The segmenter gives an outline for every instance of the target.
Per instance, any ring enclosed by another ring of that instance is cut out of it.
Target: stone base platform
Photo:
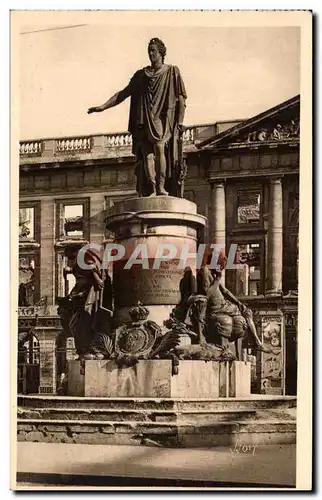
[[[249,363],[239,361],[221,362],[194,360],[184,360],[179,362],[179,371],[177,375],[172,375],[172,362],[168,360],[140,360],[135,366],[119,368],[113,360],[86,360],[83,366],[80,361],[69,361],[68,376],[68,395],[73,396],[96,397],[134,397],[191,398],[195,397],[206,398],[250,396],[251,382],[251,367]]]
[[[173,447],[199,447],[226,446],[234,444],[290,444],[296,442],[296,397],[265,396],[253,395],[246,398],[193,399],[107,398],[61,397],[34,395],[34,396],[18,396],[18,441],[60,443],[138,445]]]

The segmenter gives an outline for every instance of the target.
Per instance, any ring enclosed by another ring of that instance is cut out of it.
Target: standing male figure
[[[182,180],[182,172],[183,166],[179,142],[182,138],[186,96],[185,87],[179,70],[176,66],[164,64],[166,48],[163,42],[157,38],[152,38],[149,43],[148,50],[151,65],[137,71],[131,79],[128,86],[115,94],[103,105],[89,108],[87,113],[100,112],[113,107],[123,102],[126,98],[131,97],[129,121],[129,130],[132,135],[133,143],[133,149],[137,162],[137,189],[139,196],[167,195],[169,190],[170,194],[176,196],[178,190],[178,185]]]

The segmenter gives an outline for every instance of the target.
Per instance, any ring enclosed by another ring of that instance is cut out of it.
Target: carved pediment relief
[[[280,143],[284,142],[289,143],[293,143],[298,142],[300,134],[300,96],[298,95],[248,119],[238,123],[234,126],[226,130],[216,134],[197,145],[198,150],[204,147],[228,147],[241,144],[256,143],[259,145],[265,143]]]
[[[259,127],[254,130],[242,133],[241,135],[233,139],[233,141],[238,143],[253,142],[269,142],[290,140],[299,139],[300,133],[300,124],[299,119],[294,119],[285,122],[275,123],[269,123]]]

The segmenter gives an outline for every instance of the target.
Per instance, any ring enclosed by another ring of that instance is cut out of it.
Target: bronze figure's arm
[[[186,106],[186,102],[185,98],[181,95],[179,96],[178,105],[178,125],[182,127],[183,125],[184,118]]]
[[[113,107],[117,106],[130,96],[131,94],[130,86],[128,85],[127,87],[113,95],[110,99],[103,104],[99,106],[90,107],[87,112],[89,114],[96,112],[101,112]]]
[[[243,313],[246,307],[246,306],[239,301],[233,294],[234,293],[230,292],[226,287],[224,287],[220,282],[219,287],[222,293],[228,300],[234,304],[236,304]]]

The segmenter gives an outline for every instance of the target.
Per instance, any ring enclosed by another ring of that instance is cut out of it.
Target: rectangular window
[[[83,220],[84,222],[83,205],[64,205],[64,233],[66,237],[83,238],[84,234],[83,229],[84,227]]]
[[[263,260],[262,255],[262,243],[255,243],[247,243],[238,244],[237,249],[237,263],[243,265],[243,268],[237,270],[236,283],[236,295],[245,295],[254,296],[262,294],[263,275],[262,264]]]
[[[25,248],[29,243],[32,248],[34,242],[40,243],[40,201],[30,201],[26,202],[21,202],[19,206],[19,241],[23,244]]]
[[[261,195],[259,190],[254,190],[248,191],[244,190],[238,192],[237,197],[237,223],[246,225],[253,224],[259,224],[261,217]]]
[[[19,280],[18,303],[18,307],[29,307],[34,305],[39,299],[39,276],[40,272],[39,265],[39,254],[36,250],[34,253],[19,254]]]
[[[74,200],[60,200],[56,201],[56,240],[89,240],[89,199],[76,199]]]
[[[34,207],[28,207],[23,208],[19,208],[19,239],[22,240],[22,239],[33,240],[35,235],[34,224]]]
[[[18,307],[27,307],[34,306],[40,300],[40,200],[36,201],[21,201],[19,205],[19,252],[18,275],[19,279],[18,290]]]

